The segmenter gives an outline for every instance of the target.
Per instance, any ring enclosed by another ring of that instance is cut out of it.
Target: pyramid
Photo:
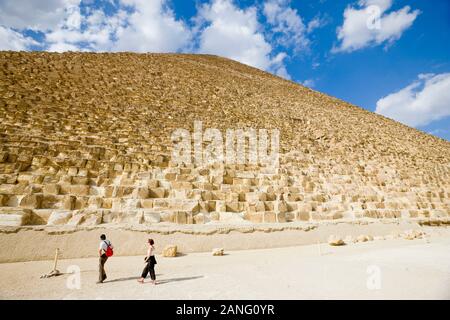
[[[332,220],[415,219],[433,219],[448,218],[450,214],[450,143],[353,105],[232,60],[210,55],[170,54],[0,52],[0,226],[49,225],[85,226],[127,223],[139,225],[229,223],[282,223]],[[270,168],[253,163],[174,164],[172,133],[179,128],[193,133],[195,122],[201,122],[204,129],[214,128],[225,134],[226,130],[244,128],[279,130],[279,166]]]

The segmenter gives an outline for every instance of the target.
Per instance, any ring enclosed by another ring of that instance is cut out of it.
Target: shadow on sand
[[[160,284],[164,284],[172,282],[184,281],[197,279],[205,277],[202,274],[201,276],[185,277],[176,278],[160,280],[157,280],[157,284],[160,285]]]
[[[127,281],[136,280],[136,282],[139,278],[140,280],[140,276],[135,276],[131,277],[128,277],[120,278],[109,280],[105,280],[104,283],[109,283],[118,282]],[[163,274],[156,274],[157,277],[161,276]]]

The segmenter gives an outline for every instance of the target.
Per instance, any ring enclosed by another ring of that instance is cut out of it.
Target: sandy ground
[[[239,251],[228,251],[223,257],[214,257],[209,253],[192,253],[173,258],[157,257],[158,263],[156,271],[159,284],[155,286],[150,283],[140,284],[136,281],[143,266],[143,256],[113,257],[107,263],[108,280],[103,284],[97,285],[97,258],[61,260],[57,268],[63,272],[80,270],[80,272],[47,279],[39,279],[40,275],[49,271],[52,266],[52,261],[22,262],[0,264],[0,299],[7,299],[349,299],[450,299],[450,235],[432,235],[427,239],[406,240],[402,239],[383,240],[352,244],[340,247],[332,247],[327,244]]]
[[[130,256],[139,255],[146,250],[146,243],[148,238],[153,238],[158,245],[157,254],[168,244],[175,244],[182,253],[209,252],[216,247],[223,247],[229,250],[263,249],[314,244],[326,241],[331,234],[343,237],[350,236],[356,237],[361,234],[376,236],[384,236],[412,229],[419,230],[429,230],[433,233],[446,231],[450,237],[450,228],[442,227],[422,227],[415,221],[401,221],[397,220],[306,223],[265,224],[224,226],[220,225],[172,225],[164,227],[160,226],[149,229],[136,229],[132,226],[123,226],[117,225],[105,226],[101,225],[91,229],[40,226],[31,228],[0,229],[0,263],[45,260],[53,259],[56,248],[60,249],[63,259],[87,258],[96,256],[100,233],[105,233],[115,246],[115,253],[119,256]]]

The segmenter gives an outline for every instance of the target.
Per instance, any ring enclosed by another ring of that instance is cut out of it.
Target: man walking
[[[107,277],[104,268],[104,266],[108,258],[108,257],[112,256],[113,250],[112,252],[113,247],[110,241],[106,239],[106,235],[103,233],[100,237],[101,240],[99,248],[99,279],[96,284],[104,283],[103,282]]]

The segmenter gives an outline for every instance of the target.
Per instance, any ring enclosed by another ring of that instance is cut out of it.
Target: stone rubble
[[[162,254],[165,257],[176,257],[177,255],[177,246],[175,245],[168,245],[163,249]]]

